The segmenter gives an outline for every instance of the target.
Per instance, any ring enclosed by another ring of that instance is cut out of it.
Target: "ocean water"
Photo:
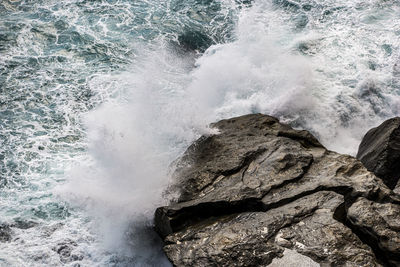
[[[170,165],[199,135],[215,132],[206,125],[219,119],[259,112],[276,116],[295,127],[310,130],[329,149],[354,155],[364,133],[387,118],[400,115],[400,2],[393,0],[191,0],[186,1],[168,0],[64,0],[0,0],[0,266],[170,266],[162,252],[160,241],[151,228],[154,209],[175,197],[164,192],[170,182]]]

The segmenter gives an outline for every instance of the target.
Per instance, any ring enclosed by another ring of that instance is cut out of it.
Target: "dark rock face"
[[[376,176],[382,179],[387,186],[392,189],[395,187],[400,177],[400,117],[395,117],[384,122],[379,126],[370,130],[364,137],[359,147],[357,157],[364,165],[368,170],[374,172]]]
[[[203,52],[209,47],[213,44],[213,40],[203,33],[196,31],[186,31],[186,32],[178,37],[178,41],[181,46],[185,49],[191,51],[195,51],[197,50]]]
[[[373,238],[375,244],[381,252],[385,254],[386,258],[393,262],[391,263],[398,266],[399,262],[400,248],[400,206],[392,203],[377,203],[360,197],[348,210],[348,217],[351,222],[359,228],[359,229]]]
[[[293,129],[270,116],[255,114],[221,121],[212,125],[220,130],[220,134],[202,137],[190,147],[179,161],[174,175],[176,179],[175,189],[180,189],[180,199],[169,206],[158,208],[155,215],[156,229],[165,242],[164,251],[174,266],[263,266],[268,265],[279,266],[279,261],[289,257],[289,261],[326,266],[395,266],[400,264],[399,240],[400,200],[382,181],[370,172],[355,158],[326,150],[310,133]]]
[[[3,225],[5,224],[1,225],[0,226],[0,242],[6,242],[10,241],[12,237],[11,232],[12,234],[11,228],[7,225]]]
[[[7,242],[12,241],[15,228],[20,229],[28,229],[38,224],[32,221],[26,221],[18,219],[16,219],[13,224],[8,224],[6,223],[0,224],[0,242]]]
[[[82,260],[84,256],[74,253],[74,250],[77,245],[74,241],[69,240],[65,240],[65,241],[58,244],[56,244],[58,245],[52,249],[59,254],[60,260],[63,263],[68,263],[80,260]]]

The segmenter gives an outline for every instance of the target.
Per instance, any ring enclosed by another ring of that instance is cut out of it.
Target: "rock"
[[[200,138],[197,142],[190,146],[180,162],[175,176],[181,191],[181,201],[188,200],[193,198],[198,194],[205,192],[211,184],[219,181],[221,177],[230,176],[233,174],[237,174],[245,167],[256,158],[262,154],[268,156],[268,153],[273,153],[281,145],[280,141],[292,142],[293,146],[287,145],[284,149],[292,149],[294,153],[276,164],[291,164],[287,161],[294,160],[295,154],[299,152],[302,146],[310,146],[322,149],[322,146],[312,135],[305,131],[295,131],[288,126],[278,123],[278,119],[268,116],[263,116],[256,120],[251,115],[238,119],[224,120],[212,125],[222,131],[222,134],[205,137]],[[308,154],[299,156],[302,162],[297,164],[308,164],[312,156]],[[293,166],[298,169],[293,172],[298,172],[303,166]],[[277,156],[280,155],[278,150]],[[272,172],[273,168],[268,171]],[[280,136],[283,138],[276,138]],[[184,181],[181,179],[188,179]]]
[[[392,264],[395,265],[399,263],[400,257],[400,205],[389,203],[377,203],[361,197],[353,204],[352,204],[348,211],[348,217],[350,221],[368,237],[374,240],[374,244],[376,244],[377,248],[382,254],[386,254],[385,257],[393,260]]]
[[[275,257],[281,256],[285,248],[296,250],[300,253],[314,259],[318,259],[318,262],[339,265],[346,262],[351,262],[358,266],[374,266],[368,264],[375,261],[375,257],[371,249],[360,241],[351,231],[333,218],[334,211],[343,201],[343,197],[333,192],[322,191],[302,198],[285,206],[262,212],[245,212],[220,218],[212,218],[167,236],[165,250],[168,256],[176,266],[242,266],[261,266],[270,264]]]
[[[7,242],[12,241],[15,228],[24,230],[35,226],[37,223],[30,221],[25,221],[18,219],[16,219],[14,223],[11,224],[5,223],[0,224],[0,242]]]
[[[370,130],[364,137],[359,147],[357,157],[364,165],[368,170],[373,172],[377,176],[382,179],[389,188],[394,189],[400,177],[400,117],[395,117],[384,122],[379,126]]]
[[[180,46],[186,50],[191,51],[199,51],[203,52],[209,47],[213,44],[213,40],[210,38],[205,34],[199,31],[192,31],[188,30],[182,34],[178,36],[178,41]]]
[[[60,261],[63,263],[69,263],[74,261],[78,261],[83,259],[83,256],[74,252],[74,250],[77,245],[74,241],[70,240],[65,240],[65,241],[58,243],[56,247],[52,248],[58,255],[59,253]]]
[[[15,219],[14,223],[10,225],[13,227],[21,229],[28,229],[34,227],[38,225],[38,223],[33,221],[28,221],[20,219]]]
[[[272,263],[267,266],[274,267],[283,267],[281,266],[290,267],[296,267],[300,266],[305,267],[319,267],[320,265],[311,259],[301,254],[300,254],[293,250],[285,249],[284,253],[282,258],[275,258]]]
[[[359,200],[363,199],[377,205],[390,205],[393,211],[397,210],[400,199],[382,181],[369,171],[355,158],[326,150],[310,132],[295,130],[272,117],[259,114],[254,114],[217,122],[211,126],[219,129],[219,134],[202,137],[191,145],[176,165],[174,176],[176,182],[170,190],[179,190],[180,196],[176,202],[155,211],[155,228],[165,242],[164,251],[174,266],[266,266],[280,261],[289,262],[288,255],[311,264],[317,263],[323,266],[387,266],[400,264],[395,246],[383,241],[378,245],[378,239],[389,234],[378,229],[372,234],[367,230],[389,217],[399,220],[394,213],[383,213],[375,219],[367,216],[373,212],[364,205],[357,212],[363,215],[354,215]],[[395,226],[392,235],[398,233]],[[368,220],[364,223],[364,215]]]
[[[3,224],[1,225],[0,226],[0,242],[6,242],[10,241],[12,237],[11,233],[11,229],[9,225]]]
[[[400,182],[398,182],[396,186],[393,190],[394,193],[395,191],[395,193],[400,195]]]

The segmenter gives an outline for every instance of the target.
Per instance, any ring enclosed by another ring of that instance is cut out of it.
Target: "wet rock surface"
[[[6,225],[7,224],[4,224],[0,225],[0,242],[7,242],[11,240],[12,236],[12,232],[10,226]]]
[[[361,231],[372,240],[377,249],[381,254],[395,265],[399,266],[400,258],[400,206],[392,203],[377,203],[361,197],[348,209],[348,219]]]
[[[394,189],[400,178],[400,117],[395,117],[384,122],[379,126],[370,130],[364,137],[359,147],[357,157],[365,166],[369,170],[382,179],[387,186],[392,189]]]
[[[188,149],[177,164],[174,176],[176,183],[172,188],[180,192],[179,200],[166,207],[156,209],[155,220],[156,229],[165,242],[164,251],[174,266],[263,266],[296,261],[313,266],[319,264],[323,266],[396,266],[400,264],[399,242],[400,200],[382,181],[369,171],[355,158],[326,150],[310,133],[293,129],[270,116],[253,114],[218,122],[212,125],[220,131],[218,135],[203,136]]]
[[[84,259],[83,258],[83,256],[78,253],[75,253],[74,250],[76,248],[77,244],[73,241],[69,240],[65,240],[64,242],[60,242],[57,246],[53,248],[54,251],[59,254],[60,260],[63,263],[68,263],[76,261]]]
[[[11,241],[14,237],[13,238],[14,230],[16,229],[20,229],[25,230],[33,227],[37,225],[37,223],[32,221],[26,221],[18,219],[17,219],[12,223],[4,223],[0,224],[0,242],[7,242]]]

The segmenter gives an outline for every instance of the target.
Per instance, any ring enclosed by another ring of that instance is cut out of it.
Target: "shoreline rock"
[[[178,163],[174,176],[176,183],[173,188],[179,189],[180,196],[177,202],[157,209],[155,215],[155,228],[165,242],[164,251],[174,266],[265,266],[288,254],[304,262],[305,258],[312,262],[332,266],[395,266],[400,264],[400,241],[400,229],[399,197],[355,158],[326,150],[310,132],[295,130],[272,117],[260,114],[252,114],[218,122],[212,125],[220,131],[218,135],[203,136],[189,147]],[[383,207],[387,210],[380,212],[376,210]]]
[[[383,180],[383,181],[389,188],[394,189],[400,178],[400,117],[398,117],[387,120],[377,127],[370,130],[367,133],[363,138],[358,150],[357,157],[364,165],[367,169]]]

